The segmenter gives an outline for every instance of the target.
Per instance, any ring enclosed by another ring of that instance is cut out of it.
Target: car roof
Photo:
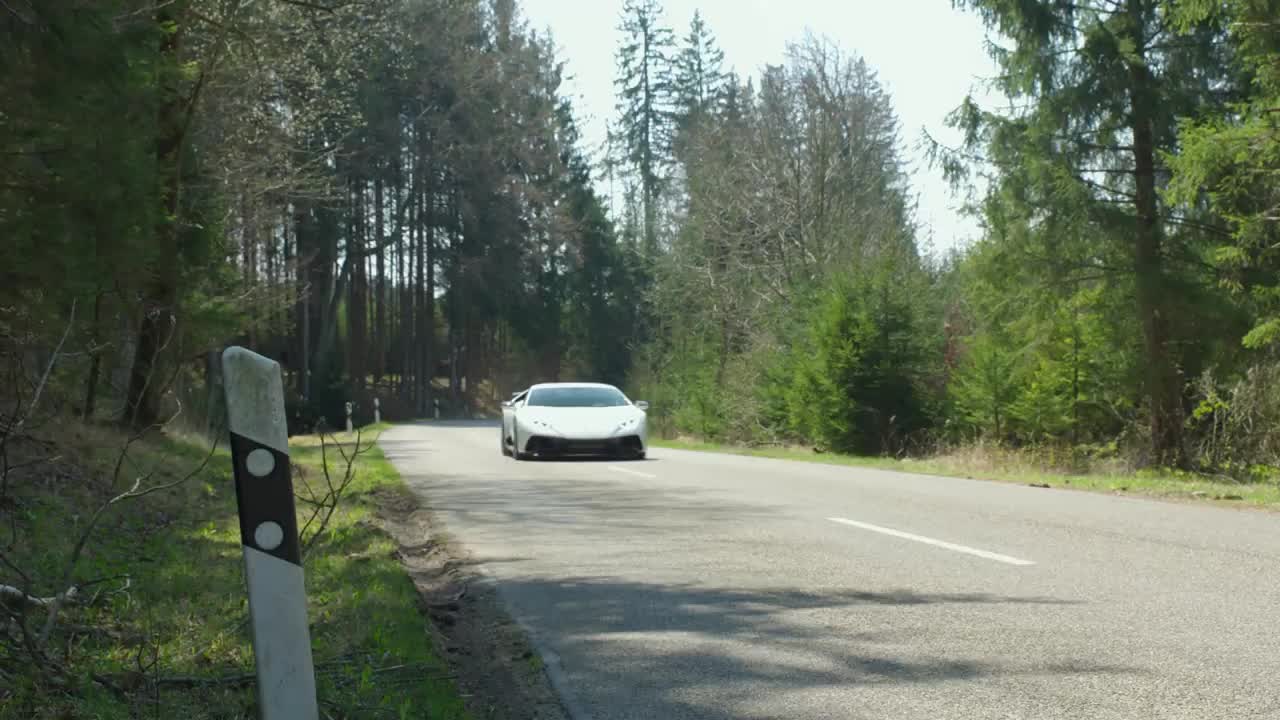
[[[557,388],[604,388],[618,390],[616,386],[600,383],[570,382],[556,382],[554,383],[541,383],[533,385],[528,389],[531,390]]]

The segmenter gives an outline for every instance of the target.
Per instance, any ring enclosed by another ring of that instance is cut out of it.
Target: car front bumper
[[[523,452],[540,456],[623,456],[640,454],[646,450],[643,438],[637,434],[602,438],[569,438],[545,435],[532,435],[526,438],[522,438]]]

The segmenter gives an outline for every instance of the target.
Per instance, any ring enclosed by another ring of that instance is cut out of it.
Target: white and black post
[[[281,367],[274,361],[240,347],[230,347],[222,353],[223,376],[255,656],[260,719],[265,720],[317,720],[318,714],[314,669],[307,616],[302,563],[290,469]]]
[[[380,400],[376,396],[373,400],[374,412],[374,424],[381,424],[380,405]]]
[[[353,406],[352,402],[349,401],[345,403],[345,414],[346,418],[345,425],[347,433],[351,433],[354,431],[352,417]]]

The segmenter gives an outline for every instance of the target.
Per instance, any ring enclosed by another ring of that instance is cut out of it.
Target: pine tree
[[[678,131],[685,132],[715,110],[723,101],[728,81],[724,68],[724,53],[719,47],[699,11],[695,11],[688,33],[679,52],[674,59],[674,76],[673,87]]]
[[[1230,0],[1221,4],[1194,0],[1170,0],[1167,11],[1177,20],[1183,34],[1194,37],[1199,25],[1216,18],[1231,28],[1230,43],[1236,49],[1235,58],[1241,72],[1252,77],[1249,97],[1234,107],[1231,113],[1186,120],[1180,130],[1181,151],[1168,157],[1174,176],[1169,188],[1171,199],[1189,212],[1205,205],[1224,219],[1229,234],[1222,237],[1212,256],[1232,289],[1250,296],[1259,315],[1243,341],[1250,349],[1280,345],[1280,288],[1275,279],[1280,276],[1280,182],[1275,169],[1280,166],[1280,84],[1280,3],[1275,0]]]
[[[623,5],[620,29],[624,37],[618,52],[618,73],[615,84],[618,93],[619,135],[625,157],[638,178],[643,225],[641,229],[644,253],[651,257],[658,252],[659,205],[663,192],[673,137],[672,56],[674,44],[673,32],[662,24],[661,9],[658,0],[626,0]]]
[[[1003,205],[1002,216],[1029,229],[1051,245],[1055,236],[1042,230],[1074,223],[1092,224],[1091,235],[1104,238],[1103,255],[1087,258],[1085,266],[1125,267],[1132,281],[1132,303],[1143,340],[1142,361],[1153,464],[1183,464],[1183,366],[1176,318],[1188,318],[1196,309],[1178,301],[1192,294],[1185,286],[1196,283],[1194,243],[1201,241],[1198,228],[1164,206],[1158,193],[1165,173],[1162,157],[1176,149],[1176,118],[1218,109],[1231,85],[1216,24],[1202,22],[1187,37],[1175,37],[1156,0],[1093,0],[1070,4],[1054,1],[965,0],[962,4],[978,11],[987,25],[1014,40],[1011,51],[994,45],[993,56],[1003,69],[998,88],[1022,106],[1007,114],[987,113],[968,100],[955,115],[955,122],[965,130],[969,149],[985,153],[999,174],[987,206]]]

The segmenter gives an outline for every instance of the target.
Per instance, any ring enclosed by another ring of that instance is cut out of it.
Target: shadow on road
[[[631,582],[604,577],[578,577],[553,580],[532,578],[503,580],[500,587],[507,600],[539,637],[552,638],[572,686],[586,691],[594,704],[643,707],[645,717],[730,719],[743,717],[747,707],[762,708],[786,698],[807,698],[790,711],[785,704],[774,707],[778,717],[850,717],[848,706],[824,715],[818,698],[833,691],[865,686],[892,693],[894,685],[914,686],[910,717],[926,705],[918,701],[931,691],[923,688],[952,682],[1015,677],[1063,679],[1070,676],[1139,674],[1141,669],[1042,656],[1036,660],[983,658],[982,647],[957,656],[950,642],[930,641],[928,623],[920,621],[919,609],[931,606],[1067,605],[1072,603],[1044,597],[1009,597],[983,593],[919,593],[904,589],[890,592],[758,590]],[[724,706],[724,698],[739,698],[741,707]],[[946,713],[945,702],[932,709]]]

